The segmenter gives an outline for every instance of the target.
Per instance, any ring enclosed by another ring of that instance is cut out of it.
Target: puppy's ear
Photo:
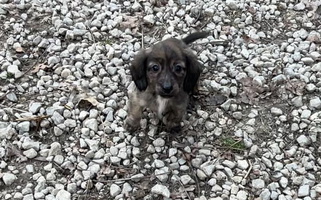
[[[184,91],[188,93],[193,91],[193,90],[197,83],[199,77],[202,70],[202,66],[200,62],[197,61],[197,57],[189,50],[187,50],[185,51],[186,61],[186,76],[184,82]]]
[[[147,84],[146,67],[146,60],[148,55],[147,54],[146,50],[141,50],[134,58],[134,59],[131,64],[130,69],[130,73],[131,71],[132,78],[137,88],[141,91],[145,90],[147,88]]]

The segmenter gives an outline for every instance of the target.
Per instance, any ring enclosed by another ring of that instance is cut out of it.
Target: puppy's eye
[[[159,71],[160,67],[158,65],[154,65],[151,67],[152,71],[156,72]]]
[[[174,66],[174,70],[176,73],[180,73],[183,69],[184,68],[180,65],[176,65]]]

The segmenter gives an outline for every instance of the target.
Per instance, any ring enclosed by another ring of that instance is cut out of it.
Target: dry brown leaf
[[[25,50],[21,47],[17,47],[16,49],[15,47],[15,51],[18,53],[23,53],[24,51]]]
[[[294,79],[296,80],[291,80],[286,83],[285,88],[293,93],[297,95],[303,95],[303,93],[305,89],[306,83],[300,80]]]
[[[38,64],[38,66],[37,64],[31,72],[32,73],[36,73],[40,70],[42,69],[43,70],[47,68],[48,66],[49,65],[42,64]]]
[[[243,103],[252,104],[260,99],[260,94],[261,94],[266,91],[266,88],[263,87],[257,84],[252,78],[248,77],[241,79],[241,80],[243,92],[241,92],[240,97],[241,95],[241,100]]]
[[[139,22],[138,18],[139,20],[138,16],[124,16],[124,21],[120,23],[120,28],[134,28],[139,26]]]
[[[99,105],[99,102],[93,97],[88,97],[84,98],[81,98],[78,103],[78,107],[83,108],[88,108],[90,107]]]

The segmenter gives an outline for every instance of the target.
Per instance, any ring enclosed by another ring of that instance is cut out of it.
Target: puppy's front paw
[[[139,120],[133,120],[129,118],[128,118],[125,120],[124,127],[128,132],[134,132],[139,129],[140,125],[140,124]]]

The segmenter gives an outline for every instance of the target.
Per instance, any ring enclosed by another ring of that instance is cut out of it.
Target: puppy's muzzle
[[[162,89],[165,94],[170,94],[171,93],[173,89],[173,85],[168,81],[164,82],[164,84],[162,85]]]
[[[161,83],[160,84],[160,88],[161,90],[159,91],[159,95],[163,97],[168,98],[173,96],[173,85],[170,80],[165,80]]]

